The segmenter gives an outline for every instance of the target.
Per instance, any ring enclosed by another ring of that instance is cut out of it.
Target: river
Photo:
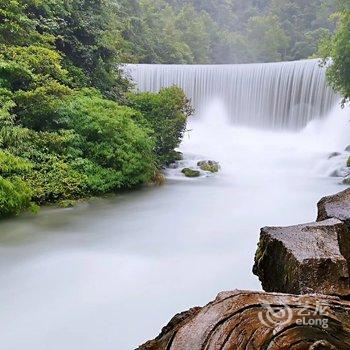
[[[219,101],[212,101],[199,118],[193,118],[181,146],[186,158],[178,169],[167,170],[167,183],[160,187],[148,187],[132,192],[92,200],[73,209],[43,209],[36,215],[27,214],[0,223],[0,349],[13,350],[76,350],[129,350],[154,337],[173,315],[196,305],[204,305],[220,291],[238,289],[260,289],[260,283],[251,271],[260,227],[268,225],[289,225],[316,220],[316,202],[323,196],[342,190],[341,179],[329,176],[334,169],[345,163],[348,153],[328,160],[329,152],[342,151],[349,141],[348,111],[335,108],[326,119],[313,121],[300,131],[268,130],[234,126],[226,119],[225,106]],[[180,174],[181,166],[193,165],[200,159],[213,159],[219,161],[222,168],[219,174],[188,180]]]

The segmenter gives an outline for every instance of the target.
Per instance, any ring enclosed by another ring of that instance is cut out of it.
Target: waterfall
[[[125,66],[126,73],[131,76],[140,91],[148,91],[155,92],[164,87],[175,85],[180,86],[185,92],[198,112],[205,108],[214,99],[218,98],[222,100],[232,123],[236,124],[279,129],[299,129],[305,126],[309,121],[319,118],[323,118],[334,106],[339,100],[339,96],[327,86],[324,68],[319,67],[319,60],[304,60],[300,61],[277,63],[229,65],[152,65],[138,64]]]

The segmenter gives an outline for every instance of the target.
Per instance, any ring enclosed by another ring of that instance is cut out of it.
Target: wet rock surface
[[[184,168],[181,172],[187,177],[192,178],[199,177],[200,175],[200,171],[189,168]]]
[[[213,173],[217,173],[220,169],[220,166],[218,162],[210,160],[206,161],[199,161],[197,164],[198,168],[199,166],[201,170]]]
[[[202,307],[196,307],[186,311],[178,314],[174,316],[171,320],[162,330],[159,336],[155,339],[148,342],[142,346],[137,349],[147,350],[167,349],[167,345],[171,342],[173,337],[179,329],[191,320],[201,311]]]
[[[202,308],[193,309],[179,317],[178,322],[173,319],[157,338],[140,347],[139,350],[197,350],[232,349],[307,350],[327,349],[350,350],[350,302],[331,297],[316,295],[307,295],[301,296],[241,291],[219,293],[215,301]]]
[[[334,152],[330,154],[329,153],[328,159],[332,159],[332,158],[340,156],[342,154],[339,152]]]
[[[259,278],[265,291],[299,294],[318,293],[323,294],[345,296],[350,295],[350,283],[348,257],[350,252],[349,243],[344,244],[348,236],[347,227],[340,220],[330,219],[321,222],[287,227],[266,227],[262,229],[253,271]]]
[[[318,204],[318,214],[317,221],[325,220],[331,218],[335,218],[343,221],[350,226],[350,188],[343,191],[334,195],[328,196],[321,199]]]

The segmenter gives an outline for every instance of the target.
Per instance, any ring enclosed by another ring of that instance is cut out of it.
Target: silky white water
[[[277,63],[257,64],[225,65],[147,65],[143,64],[131,65],[126,65],[125,70],[132,78],[140,91],[158,91],[163,87],[168,87],[174,85],[180,86],[186,93],[199,113],[204,112],[205,106],[216,98],[220,99],[228,113],[230,121],[236,124],[278,129],[299,129],[304,127],[312,120],[325,117],[340,98],[326,85],[324,68],[320,68],[320,60],[309,60]]]
[[[80,350],[131,350],[146,340],[154,337],[173,315],[195,305],[204,305],[222,290],[243,289],[260,289],[260,284],[251,272],[260,227],[267,225],[287,225],[312,221],[316,216],[316,203],[323,196],[342,190],[341,179],[328,176],[346,161],[347,153],[328,160],[329,153],[336,151],[342,152],[350,142],[349,111],[334,105],[327,117],[316,118],[300,131],[253,128],[232,123],[233,118],[224,98],[213,98],[203,104],[201,113],[190,121],[181,149],[185,154],[184,166],[194,166],[199,159],[214,159],[221,163],[222,169],[220,174],[187,180],[180,173],[181,168],[167,170],[168,181],[163,187],[147,187],[142,190],[93,201],[77,208],[65,210],[45,209],[36,216],[26,215],[0,223],[0,349],[13,350]]]

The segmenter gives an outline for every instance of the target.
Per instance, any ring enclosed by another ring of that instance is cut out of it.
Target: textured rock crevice
[[[173,325],[169,324],[158,338],[140,347],[139,350],[191,350],[242,349],[251,350],[255,349],[286,350],[332,349],[345,350],[350,350],[350,302],[333,297],[316,295],[297,296],[293,295],[251,292],[236,291],[219,294],[215,301],[202,308],[196,309],[195,313],[191,312],[180,324]]]
[[[157,338],[146,343],[142,346],[137,349],[148,350],[168,349],[171,345],[178,330],[193,318],[200,312],[202,308],[196,307],[186,311],[178,314],[174,316],[171,320],[162,330],[160,334]]]

